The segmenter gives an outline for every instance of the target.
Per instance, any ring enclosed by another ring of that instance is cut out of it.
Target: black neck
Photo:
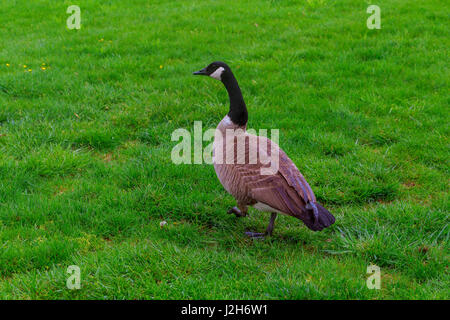
[[[242,126],[246,125],[248,120],[248,114],[246,106],[240,88],[236,79],[232,73],[231,70],[227,70],[227,72],[223,74],[222,81],[226,88],[227,89],[230,101],[230,109],[228,115],[233,123],[238,124],[236,125]]]

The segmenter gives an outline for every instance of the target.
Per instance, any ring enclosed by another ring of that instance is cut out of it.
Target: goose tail
[[[306,226],[310,229],[314,231],[320,231],[325,228],[335,223],[335,218],[329,211],[319,204],[315,203],[309,202],[305,208],[309,209],[308,212],[313,219],[307,219],[303,220]]]

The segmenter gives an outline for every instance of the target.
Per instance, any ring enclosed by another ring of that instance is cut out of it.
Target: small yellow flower
[[[160,69],[164,68],[163,67],[163,65],[160,65]]]
[[[9,67],[11,65],[8,63],[6,63],[6,66]]]
[[[42,63],[42,66],[45,66],[45,63]]]
[[[27,70],[30,72],[33,70],[30,68]]]
[[[25,65],[22,66],[25,68],[27,68],[27,66]]]
[[[104,40],[102,37],[99,41],[99,42],[103,42]]]
[[[46,67],[41,67],[41,70],[46,70]]]

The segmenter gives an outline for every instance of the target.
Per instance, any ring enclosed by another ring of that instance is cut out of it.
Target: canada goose
[[[335,217],[317,202],[314,194],[309,185],[295,165],[279,146],[267,138],[250,134],[246,130],[248,115],[247,109],[238,83],[229,66],[223,62],[218,61],[210,64],[201,70],[193,73],[195,75],[204,75],[220,80],[228,91],[230,106],[228,114],[218,124],[214,141],[213,157],[227,149],[231,143],[234,160],[241,151],[244,155],[246,160],[243,164],[236,160],[232,163],[214,160],[214,167],[219,180],[224,187],[237,201],[237,206],[230,209],[228,213],[233,213],[239,218],[247,215],[249,205],[261,211],[271,212],[270,222],[265,233],[245,232],[248,236],[259,238],[272,234],[277,213],[283,213],[297,218],[303,221],[308,228],[315,231],[319,231],[329,226],[335,222]],[[252,163],[248,160],[253,151],[259,160],[263,152],[269,154],[269,150],[278,154],[278,170],[272,174],[262,174],[261,169],[266,165],[259,161]],[[238,132],[232,140],[227,138],[216,144],[219,134],[226,135],[227,130]],[[243,137],[245,142],[244,149],[240,148],[235,141]],[[267,149],[261,150],[263,144],[267,144]]]

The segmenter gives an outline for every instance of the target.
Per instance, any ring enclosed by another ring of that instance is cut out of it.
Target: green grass
[[[174,299],[449,299],[449,98],[449,11],[445,1],[380,1],[382,30],[371,30],[366,28],[367,1],[195,1],[80,1],[82,29],[68,30],[65,24],[70,1],[7,1],[2,2],[0,21],[0,298],[5,299]],[[319,199],[338,218],[335,225],[317,234],[310,231],[297,218],[278,217],[273,238],[258,242],[244,237],[245,230],[265,230],[270,215],[251,210],[248,218],[237,219],[225,212],[234,202],[218,181],[211,165],[173,165],[170,158],[172,130],[182,127],[192,131],[194,120],[203,120],[203,128],[214,127],[227,111],[227,93],[219,82],[190,75],[215,59],[230,63],[240,83],[249,109],[249,128],[280,128],[280,144],[304,174]],[[366,288],[366,267],[372,263],[380,266],[382,275],[381,291]],[[74,264],[81,267],[81,290],[66,289],[67,267]],[[158,227],[161,220],[169,222],[165,228]]]

